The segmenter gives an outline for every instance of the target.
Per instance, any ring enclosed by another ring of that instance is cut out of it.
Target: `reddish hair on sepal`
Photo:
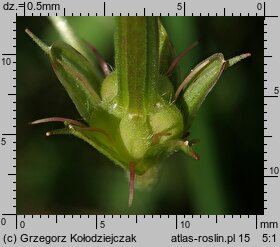
[[[78,121],[71,119],[59,117],[49,117],[51,118],[47,118],[36,120],[30,123],[31,125],[44,123],[51,122],[64,122],[62,123],[66,122],[73,125],[81,127],[86,127],[86,125]]]
[[[209,64],[210,61],[208,60],[206,60],[204,61],[192,70],[188,76],[184,79],[182,83],[181,83],[176,91],[174,98],[174,101],[176,101],[179,96],[179,95],[187,83],[189,83],[196,75],[202,68],[208,64]]]
[[[186,55],[194,48],[198,45],[198,41],[197,41],[191,45],[191,46],[186,49],[181,53],[173,60],[166,73],[168,77],[170,74],[171,76],[171,74],[179,61]]]
[[[166,136],[170,136],[171,134],[171,133],[164,131],[156,133],[155,133],[152,138],[152,142],[154,143],[158,143],[159,142],[161,137]]]
[[[92,50],[96,57],[103,72],[106,76],[111,73],[111,72],[108,65],[105,61],[101,54],[99,52],[92,44],[85,40],[84,41],[88,47]]]
[[[128,207],[131,207],[133,201],[134,191],[134,185],[135,173],[135,169],[134,165],[135,166],[133,162],[131,162],[129,166],[130,172],[129,190],[128,203]]]

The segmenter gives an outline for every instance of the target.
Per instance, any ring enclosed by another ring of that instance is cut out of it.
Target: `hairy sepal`
[[[249,53],[245,53],[227,60],[225,60],[222,53],[216,53],[211,56],[200,63],[194,68],[190,74],[190,79],[185,81],[181,85],[186,82],[186,85],[183,91],[183,105],[185,110],[185,114],[187,114],[186,128],[188,129],[191,125],[193,120],[195,117],[197,112],[207,96],[213,88],[225,69],[227,69],[242,60],[252,55]],[[192,76],[192,72],[194,75]]]
[[[56,42],[51,46],[49,54],[50,60],[53,68],[57,76],[69,95],[82,117],[88,122],[95,109],[99,107],[101,99],[99,95],[100,87],[101,83],[96,75],[92,69],[91,65],[86,58],[71,46],[63,42]]]
[[[129,165],[127,154],[120,154],[119,152],[119,148],[116,144],[115,146],[116,140],[116,139],[111,140],[104,142],[104,138],[108,140],[106,136],[102,138],[101,139],[102,133],[98,133],[94,132],[89,129],[82,128],[78,126],[74,126],[68,122],[64,121],[65,128],[57,129],[50,131],[49,130],[46,134],[47,136],[58,135],[73,135],[81,139],[89,144],[94,148],[111,160],[117,165],[118,165],[124,168],[124,169],[128,169]]]
[[[191,124],[197,113],[200,107],[204,101],[206,97],[215,85],[223,71],[225,66],[225,62],[223,54],[217,53],[206,59],[196,66],[193,70],[195,73],[186,84],[185,88],[183,90],[183,103],[185,111],[187,115],[187,120],[186,122],[187,128],[191,126]]]

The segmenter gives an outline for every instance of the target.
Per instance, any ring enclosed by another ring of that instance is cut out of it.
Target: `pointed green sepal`
[[[187,155],[195,159],[195,160],[199,160],[201,158],[192,150],[191,145],[193,144],[188,141],[182,142],[184,141],[178,141],[178,146],[180,149],[182,151]]]
[[[46,44],[35,35],[28,29],[25,29],[25,31],[34,42],[47,54],[49,54],[50,48],[51,47]]]
[[[226,63],[225,69],[226,69],[234,65],[242,60],[251,56],[251,54],[250,53],[247,53],[239,55],[227,60]]]
[[[183,103],[187,116],[186,127],[189,128],[198,110],[208,94],[212,89],[216,83],[223,71],[225,66],[225,61],[222,53],[217,53],[203,61],[195,67],[179,87],[175,95],[176,98],[178,98],[182,90],[184,90],[183,95]]]
[[[78,36],[69,24],[68,21],[67,17],[61,16],[50,16],[48,17],[56,29],[63,41],[70,45],[79,52],[86,58],[88,59],[92,66],[92,69],[98,80],[102,80],[102,76],[98,67],[98,65],[97,60],[92,51],[88,48],[86,43]]]
[[[100,82],[92,69],[92,67],[88,60],[72,47],[64,42],[55,42],[51,47],[49,55],[50,57],[51,63],[56,74],[62,84],[65,88],[75,105],[77,109],[83,118],[88,122],[89,122],[95,108],[97,108],[99,103],[101,99],[98,92],[100,91]]]
[[[83,128],[76,126],[74,126],[65,121],[64,123],[65,127],[66,128],[57,129],[46,132],[46,136],[59,135],[73,135],[81,139],[89,144],[94,148],[114,162],[116,164],[124,168],[126,168],[130,165],[122,158],[126,156],[122,156],[117,153],[119,152],[114,147],[114,141],[109,138],[109,140],[107,135],[105,135],[108,140],[107,144],[106,144],[99,139],[98,136],[105,134],[101,131],[94,128]]]
[[[184,102],[183,103],[185,110],[187,114],[186,129],[190,127],[195,116],[201,105],[218,80],[225,69],[232,66],[238,62],[250,56],[250,54],[248,53],[240,55],[226,61],[225,62],[223,54],[219,53],[213,55],[206,59],[196,66],[182,83],[175,94],[175,98],[176,100],[184,89],[183,98]]]

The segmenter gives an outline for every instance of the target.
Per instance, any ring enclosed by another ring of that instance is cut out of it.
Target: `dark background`
[[[72,102],[54,74],[47,57],[31,40],[25,33],[23,29],[28,28],[48,44],[60,39],[48,19],[44,17],[18,17],[17,22],[17,214],[263,214],[263,18],[259,17],[164,17],[163,21],[177,52],[180,52],[197,40],[201,41],[199,45],[180,62],[182,78],[188,74],[191,68],[202,60],[216,52],[222,52],[227,59],[245,52],[250,52],[252,57],[241,62],[225,72],[202,106],[191,128],[191,136],[202,140],[194,148],[201,158],[198,162],[178,153],[164,162],[159,184],[150,192],[135,191],[134,203],[131,209],[127,208],[128,181],[122,169],[118,167],[87,144],[72,136],[60,136],[46,137],[44,133],[62,125],[53,123],[37,126],[31,126],[27,123],[37,119],[53,116],[58,116],[76,119],[81,119]],[[100,51],[109,63],[113,67],[113,19],[109,17],[70,17],[69,21],[79,36],[92,42]]]

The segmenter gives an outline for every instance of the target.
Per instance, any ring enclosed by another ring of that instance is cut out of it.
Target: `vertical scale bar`
[[[272,69],[272,64],[278,64],[277,60],[279,60],[279,53],[277,54],[276,48],[279,43],[277,36],[273,36],[276,32],[272,32],[273,26],[277,20],[278,16],[266,15],[266,2],[263,3],[264,23],[264,93],[264,137],[265,141],[264,146],[264,210],[266,218],[271,216],[276,217],[275,210],[278,210],[277,203],[279,204],[276,194],[278,193],[277,182],[279,186],[279,181],[278,174],[274,174],[273,168],[279,168],[279,166],[276,162],[275,155],[277,155],[278,149],[274,150],[277,145],[277,134],[279,134],[277,131],[277,123],[275,124],[278,120],[273,113],[277,114],[279,101],[273,101],[278,99],[278,94],[275,90],[274,84],[278,78],[273,74],[275,73]],[[271,141],[268,146],[267,140]],[[268,37],[269,39],[269,46],[268,43]],[[278,182],[274,181],[278,179]],[[257,5],[261,6],[260,4]]]
[[[0,153],[1,161],[1,171],[0,180],[2,183],[0,191],[1,201],[1,205],[0,209],[1,213],[6,212],[12,214],[11,215],[16,213],[16,138],[16,123],[15,125],[16,117],[16,53],[16,19],[15,21],[16,12],[7,12],[10,11],[15,11],[15,8],[8,10],[4,7],[0,9],[2,18],[5,18],[5,25],[1,25],[1,33],[5,34],[1,39],[1,65],[0,69],[2,82],[1,84],[0,97],[1,114],[3,119],[0,129],[1,145]],[[14,5],[9,5],[11,9]]]
[[[266,20],[265,15],[266,17],[266,12],[265,7],[266,9],[265,3],[264,1],[263,12],[264,10],[263,16],[264,14],[264,21],[263,19],[264,25],[264,40],[265,38],[265,27],[266,23],[265,22]],[[264,211],[266,210],[265,203],[265,197],[266,187],[265,178],[264,179],[264,198],[263,196],[264,200]],[[264,65],[264,86],[266,81],[265,74],[266,76],[265,69],[266,69]],[[266,165],[265,160],[264,163],[264,176],[265,176],[265,172],[267,168]],[[258,228],[257,217],[256,215],[256,229]],[[265,58],[265,48],[264,51],[264,64],[266,63]],[[264,112],[266,111],[265,109],[267,105],[265,103],[264,105]],[[265,124],[265,119],[266,115],[264,113],[264,126]],[[265,147],[267,146],[264,146],[264,153],[265,151]],[[264,135],[265,137],[265,129],[264,131]],[[264,155],[264,161],[265,159],[265,153]],[[265,42],[264,44],[264,49],[265,47]],[[264,142],[265,142],[265,138],[264,137]],[[266,94],[264,91],[264,95]]]
[[[14,130],[13,133],[16,133],[16,98],[17,100],[16,93],[16,55],[13,62],[13,63],[15,66],[13,70],[14,74],[13,79],[13,83],[14,83],[13,87],[15,90],[15,96],[12,101],[13,114],[13,122],[14,122],[13,126],[12,126]],[[14,175],[15,173],[14,180],[14,190],[13,188],[14,195],[13,199],[14,203],[13,208],[15,208],[15,214],[16,212],[16,172],[16,136],[15,134],[15,139],[12,144],[13,148],[12,147],[13,155],[13,161]],[[15,18],[15,21],[12,22],[15,27],[13,30],[13,35],[12,40],[15,40],[16,43],[16,33],[17,27],[16,23],[17,19],[17,12]],[[17,45],[13,46],[15,49],[15,55],[16,53],[16,46]],[[14,43],[12,42],[11,42],[12,44]]]

